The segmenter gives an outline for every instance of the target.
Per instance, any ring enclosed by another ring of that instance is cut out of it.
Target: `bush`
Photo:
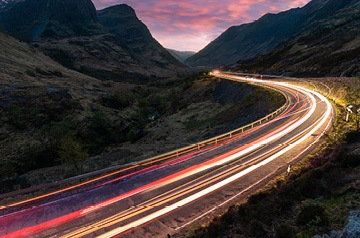
[[[295,229],[292,227],[288,225],[284,224],[285,225],[280,225],[276,230],[276,238],[294,238],[295,236]]]
[[[346,138],[347,139],[345,139],[347,143],[353,143],[360,142],[360,131],[353,131],[348,133],[347,132]]]
[[[300,226],[324,226],[328,225],[329,221],[328,217],[326,216],[325,211],[323,207],[319,205],[308,205],[303,207],[301,211],[298,215],[296,219],[296,224]]]
[[[110,97],[105,97],[102,99],[104,103],[108,106],[112,108],[118,109],[122,109],[127,107],[133,104],[134,100],[134,97],[130,95],[126,94],[123,94],[117,93],[115,94],[108,96]]]
[[[27,122],[26,122],[24,113],[21,107],[20,107],[16,105],[12,105],[9,109],[7,113],[8,119],[8,123],[15,127],[16,129],[23,130],[27,128],[28,127]]]
[[[82,173],[83,171],[83,164],[86,159],[87,159],[88,155],[88,154],[83,148],[80,143],[72,138],[69,137],[62,139],[61,144],[59,150],[59,155],[61,162],[71,164],[73,165],[75,169],[78,173]]]
[[[339,155],[341,160],[340,163],[342,168],[354,168],[360,166],[360,159],[358,154],[341,154],[343,155]]]
[[[248,201],[249,204],[257,204],[259,203],[268,197],[269,193],[267,192],[260,192],[251,196],[250,197]]]
[[[250,227],[250,233],[255,237],[267,237],[268,233],[269,233],[266,229],[266,225],[261,222],[257,220],[252,220],[249,225]]]

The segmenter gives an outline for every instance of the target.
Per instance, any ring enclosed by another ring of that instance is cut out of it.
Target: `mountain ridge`
[[[313,0],[303,7],[293,9],[275,14],[267,14],[252,23],[245,24],[231,27],[195,55],[186,60],[185,63],[190,66],[210,66],[219,67],[229,65],[241,60],[247,60],[270,52],[298,35],[306,25],[331,15],[345,6],[351,4],[352,0],[337,1],[333,0]]]
[[[58,62],[67,67],[102,80],[127,81],[135,81],[142,82],[157,79],[166,79],[188,74],[189,70],[166,51],[153,37],[145,25],[138,19],[134,10],[129,6],[123,4],[97,11],[91,0],[24,0],[0,9],[0,26],[7,33],[19,39],[30,43]],[[111,26],[104,18],[112,20]],[[23,18],[24,14],[30,17]]]
[[[360,61],[359,57],[360,53],[360,28],[359,24],[360,18],[360,3],[357,1],[351,1],[349,5],[328,18],[313,23],[306,27],[302,33],[279,48],[269,53],[259,57],[245,61],[240,61],[226,68],[231,70],[247,72],[256,72],[264,74],[270,74],[296,76],[302,77],[313,76],[333,76],[338,77],[349,76],[351,77],[357,75],[360,71]]]

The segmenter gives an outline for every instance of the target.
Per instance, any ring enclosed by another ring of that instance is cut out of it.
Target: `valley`
[[[153,2],[133,3],[135,8],[123,3],[93,0],[0,0],[0,237],[232,237],[353,238],[360,234],[356,224],[359,208],[359,114],[357,110],[360,104],[359,19],[360,3],[355,0],[310,0],[303,4],[271,1],[230,3],[217,1],[198,9],[204,1],[176,3],[168,0],[160,0],[145,10],[140,5],[147,6]],[[191,39],[208,40],[208,45],[196,52],[179,48]],[[255,21],[229,27],[230,20],[237,17],[240,23],[250,14],[259,14],[256,9],[262,13]],[[226,21],[227,30],[218,36],[204,34],[206,29],[218,27]],[[182,42],[170,42],[177,36],[183,36]],[[168,40],[159,30],[170,35]]]

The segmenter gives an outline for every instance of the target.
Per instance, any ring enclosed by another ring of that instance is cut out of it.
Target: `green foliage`
[[[67,137],[63,139],[62,138],[61,144],[59,148],[59,157],[62,163],[69,164],[71,164],[75,169],[78,173],[82,173],[83,169],[83,165],[85,161],[88,157],[88,155],[87,151],[83,148],[79,142],[72,138],[68,137]]]

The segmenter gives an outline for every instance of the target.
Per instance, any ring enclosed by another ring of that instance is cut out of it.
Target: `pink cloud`
[[[205,0],[184,0],[180,1],[170,0],[147,0],[143,1],[135,0],[93,0],[93,1],[98,10],[110,6],[125,3],[134,8],[139,18],[147,25],[154,37],[165,47],[180,50],[190,50],[197,51],[201,49],[231,26],[252,22],[268,12],[274,13],[297,7],[303,6],[311,0]]]

